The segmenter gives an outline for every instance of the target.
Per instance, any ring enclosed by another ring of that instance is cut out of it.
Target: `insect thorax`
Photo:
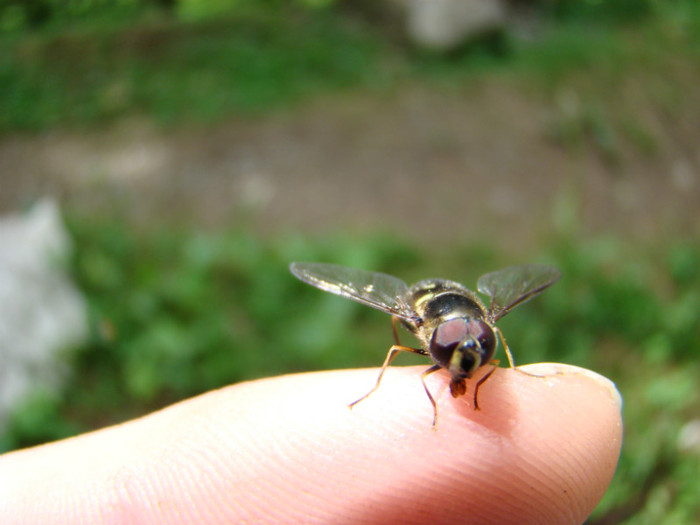
[[[427,325],[435,325],[450,319],[458,317],[464,317],[482,319],[486,313],[485,306],[476,294],[459,283],[452,281],[440,279],[431,279],[421,281],[411,286],[407,295],[410,302]]]

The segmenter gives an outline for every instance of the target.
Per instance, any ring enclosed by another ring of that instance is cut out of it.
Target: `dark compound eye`
[[[476,351],[480,354],[481,361],[480,365],[485,364],[492,359],[496,348],[496,337],[492,328],[486,323],[480,320],[472,320],[468,322],[467,330],[468,334],[475,338],[479,343],[480,348]]]
[[[443,323],[436,328],[433,334],[430,346],[430,353],[435,362],[441,366],[447,368],[452,357],[453,352],[456,347],[468,337],[468,322],[464,319],[458,318]]]

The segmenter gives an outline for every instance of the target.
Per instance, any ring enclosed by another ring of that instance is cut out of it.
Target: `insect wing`
[[[421,319],[404,300],[408,287],[404,281],[387,274],[372,272],[325,263],[292,263],[289,268],[293,275],[305,282],[322,290],[348,298],[377,309],[406,320],[415,322]]]
[[[559,280],[561,275],[559,270],[553,267],[538,265],[523,265],[510,267],[499,271],[488,273],[480,277],[477,284],[478,290],[482,293],[490,297],[489,316],[493,323],[514,308],[532,298]]]

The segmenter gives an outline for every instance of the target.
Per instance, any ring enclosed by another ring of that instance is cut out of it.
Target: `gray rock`
[[[429,49],[441,51],[446,51],[454,48],[485,33],[505,27],[507,20],[507,11],[506,6],[502,0],[403,0],[407,16],[407,31],[410,37],[416,44]]]
[[[64,269],[64,264],[71,251],[71,240],[62,223],[58,207],[53,200],[43,200],[25,214],[13,214],[0,218],[0,433],[4,431],[4,424],[13,407],[35,387],[55,389],[66,375],[60,351],[71,345],[79,344],[88,334],[87,312],[84,299],[70,281]]]

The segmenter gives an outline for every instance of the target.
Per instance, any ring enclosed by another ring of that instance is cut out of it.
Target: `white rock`
[[[507,17],[506,6],[502,0],[405,0],[405,7],[407,14],[407,31],[412,40],[421,46],[436,50],[448,50],[486,32],[505,26]]]
[[[63,268],[71,249],[71,239],[63,226],[56,202],[44,199],[25,214],[14,214],[0,218],[0,432],[4,431],[4,424],[13,406],[35,387],[57,388],[65,372],[59,351],[83,341],[88,333],[87,312],[84,299],[69,280]]]

